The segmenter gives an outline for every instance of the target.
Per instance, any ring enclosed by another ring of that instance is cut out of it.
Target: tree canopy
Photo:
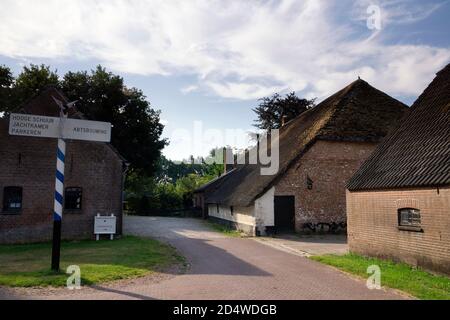
[[[6,111],[8,111],[8,107],[9,107],[14,103],[13,100],[13,91],[14,79],[13,75],[11,71],[8,67],[4,66],[0,66],[0,113]]]
[[[220,176],[223,172],[223,164],[215,164],[217,163],[208,164],[204,161],[197,161],[193,163],[180,162],[180,163],[172,161],[168,159],[162,155],[158,161],[158,168],[156,172],[156,178],[158,182],[167,182],[176,183],[180,179],[189,175],[190,174],[195,174],[199,176],[206,176],[215,177]]]
[[[279,129],[282,125],[283,121],[288,122],[307,110],[315,106],[315,99],[311,99],[311,100],[299,98],[293,91],[283,97],[277,93],[269,97],[259,98],[260,104],[252,110],[257,114],[257,120],[255,120],[255,126],[260,129],[264,130],[275,129]]]

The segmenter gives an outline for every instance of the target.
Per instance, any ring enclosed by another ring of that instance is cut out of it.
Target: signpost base
[[[52,256],[51,269],[54,271],[59,271],[60,269],[60,255],[61,233],[61,221],[55,220],[54,219],[53,230],[53,235],[52,252]]]

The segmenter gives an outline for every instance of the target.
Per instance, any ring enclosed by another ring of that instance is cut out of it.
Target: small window
[[[234,215],[234,209],[232,205],[230,208],[230,211],[231,215]]]
[[[308,176],[307,175],[306,181],[306,185],[308,190],[312,190],[313,188],[313,180]]]
[[[71,188],[66,188],[65,195],[65,209],[72,210],[81,210],[82,200],[82,190],[81,188],[73,187],[69,187]]]
[[[219,213],[219,204],[216,204],[216,212]]]
[[[16,211],[20,211],[22,208],[22,187],[6,187],[4,188],[3,199],[3,211],[12,212]]]
[[[404,208],[398,210],[398,214],[399,226],[402,227],[420,227],[421,225],[421,219],[420,210],[411,208]]]

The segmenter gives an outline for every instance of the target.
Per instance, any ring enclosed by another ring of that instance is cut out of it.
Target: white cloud
[[[2,0],[0,7],[0,55],[16,58],[85,59],[93,59],[116,71],[146,75],[194,74],[198,76],[198,84],[181,89],[185,94],[194,90],[208,90],[222,97],[242,99],[254,99],[277,91],[290,90],[302,91],[307,96],[324,97],[352,81],[359,75],[391,94],[402,95],[416,95],[421,92],[437,70],[450,60],[450,49],[418,45],[394,45],[384,43],[381,36],[364,38],[355,31],[362,25],[354,22],[355,11],[365,13],[366,0],[361,0],[354,6],[351,1],[295,0],[274,1],[268,0],[239,1],[203,0],[182,1],[146,0],[45,0],[37,1],[15,0]],[[383,11],[387,21],[412,21],[425,18],[438,7],[419,3],[408,7],[405,0],[389,0],[383,2]],[[336,6],[348,8],[348,19],[339,22],[334,17]]]
[[[181,90],[181,91],[183,94],[187,94],[195,91],[198,90],[199,87],[196,85],[188,85],[190,86],[183,87]]]

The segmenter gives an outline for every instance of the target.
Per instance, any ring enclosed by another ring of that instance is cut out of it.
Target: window
[[[66,188],[65,195],[65,209],[74,210],[79,210],[81,209],[82,201],[82,189],[77,187],[69,187],[71,188]]]
[[[230,208],[230,211],[231,215],[234,215],[234,209],[232,205]]]
[[[404,208],[398,210],[398,219],[399,227],[418,228],[420,229],[421,225],[421,219],[420,210],[411,208]]]
[[[308,190],[312,190],[313,188],[313,180],[308,176],[307,175],[306,181],[306,185]]]
[[[3,199],[3,211],[11,212],[12,211],[20,211],[22,208],[22,187],[14,187],[10,186],[12,187],[6,187],[4,188]]]
[[[216,212],[219,213],[219,204],[216,204]]]

